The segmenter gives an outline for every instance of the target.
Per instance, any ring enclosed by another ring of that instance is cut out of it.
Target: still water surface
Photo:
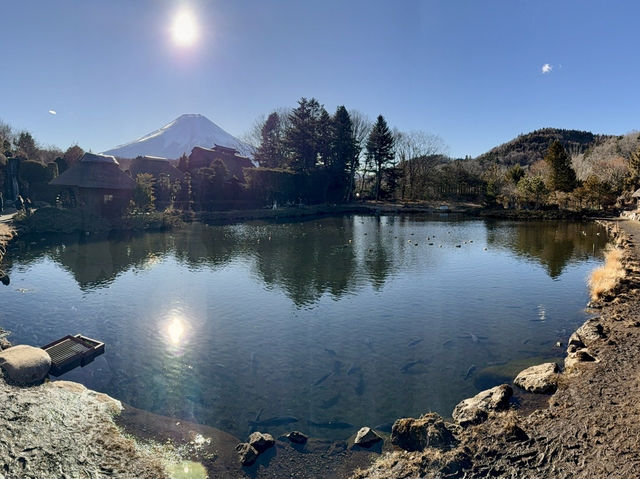
[[[19,241],[7,257],[11,286],[0,288],[0,326],[12,331],[12,342],[42,345],[67,334],[81,333],[106,342],[106,353],[93,363],[63,376],[149,411],[218,427],[243,438],[261,410],[259,422],[280,416],[282,425],[259,424],[259,429],[278,434],[295,428],[318,437],[345,438],[363,425],[374,426],[433,410],[448,417],[457,401],[511,378],[519,367],[563,355],[554,343],[565,340],[585,319],[586,277],[599,264],[606,241],[603,229],[593,224],[565,222],[504,222],[440,218],[347,216],[292,223],[250,223],[215,227],[192,225],[182,231],[146,234],[131,238],[53,240],[40,238]]]

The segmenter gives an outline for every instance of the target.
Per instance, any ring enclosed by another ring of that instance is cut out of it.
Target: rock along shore
[[[166,477],[163,463],[157,456],[142,448],[131,439],[123,436],[113,421],[113,416],[119,413],[122,407],[120,402],[106,395],[89,390],[77,383],[62,381],[49,382],[31,387],[21,387],[10,385],[2,378],[0,382],[0,478],[12,479],[17,478],[33,479],[52,478],[103,478],[108,477],[161,479]]]
[[[439,423],[451,437],[447,442],[437,441],[413,451],[399,450],[385,454],[366,470],[357,471],[352,477],[359,479],[419,477],[432,478],[450,477],[467,478],[503,477],[516,478],[619,478],[639,477],[640,451],[637,444],[640,433],[640,256],[636,238],[640,241],[640,222],[626,220],[604,222],[617,247],[622,248],[626,276],[608,296],[596,303],[590,303],[590,310],[594,315],[571,338],[563,370],[558,374],[551,365],[540,369],[552,386],[539,386],[555,393],[548,395],[548,406],[527,415],[514,407],[487,409],[485,422],[449,423],[425,414],[422,421]],[[521,376],[521,384],[528,386],[535,370]],[[460,404],[468,405],[469,399]]]

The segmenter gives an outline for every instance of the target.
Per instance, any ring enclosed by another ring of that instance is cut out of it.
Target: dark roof
[[[234,149],[234,148],[222,146],[223,145],[214,144],[214,146],[213,150],[216,150],[221,152],[233,154],[239,156],[238,151],[239,150]]]
[[[159,157],[149,156],[139,156],[132,160],[129,169],[132,177],[134,178],[139,174],[147,173],[152,175],[157,178],[164,174],[173,179],[184,179],[184,173],[179,170],[170,163],[168,159]]]
[[[250,168],[255,167],[249,157],[239,155],[236,150],[229,148],[217,145],[211,149],[195,146],[189,157],[189,170],[205,167],[209,167],[213,161],[217,159],[221,160],[229,171],[231,175],[235,175],[239,180],[244,181],[243,168]]]
[[[84,162],[101,163],[112,163],[118,165],[119,164],[115,157],[110,155],[96,154],[88,152],[81,157],[80,161]]]
[[[49,184],[59,186],[74,186],[84,188],[93,188],[110,189],[131,190],[135,189],[136,184],[134,180],[126,174],[119,168],[117,160],[112,156],[85,153],[81,159],[74,165],[52,180]]]

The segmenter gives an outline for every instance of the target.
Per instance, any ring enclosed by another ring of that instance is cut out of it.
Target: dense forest
[[[446,155],[446,146],[438,136],[419,131],[404,132],[391,128],[381,114],[373,121],[361,113],[340,105],[332,115],[314,98],[301,98],[295,107],[275,110],[257,121],[245,138],[254,146],[257,167],[244,169],[242,174],[231,173],[220,160],[199,168],[190,168],[188,152],[174,163],[186,174],[179,181],[139,174],[135,179],[138,185],[129,210],[178,209],[208,210],[375,200],[402,203],[456,201],[475,202],[490,207],[523,209],[552,208],[580,210],[620,207],[631,204],[631,195],[640,185],[640,138],[637,132],[621,136],[596,135],[588,132],[547,128],[524,134],[475,158],[453,159]],[[47,183],[80,159],[85,151],[74,144],[64,151],[39,145],[28,131],[15,132],[8,124],[0,123],[0,184],[6,195],[8,159],[18,159],[20,191],[37,201],[55,204],[58,191]]]

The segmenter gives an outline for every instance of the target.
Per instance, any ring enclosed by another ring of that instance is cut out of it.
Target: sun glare
[[[198,36],[198,26],[194,14],[188,10],[182,10],[178,12],[173,21],[171,32],[173,40],[178,46],[190,46],[195,42]]]
[[[180,341],[184,334],[184,326],[180,318],[174,318],[169,324],[167,330],[168,335],[170,340],[172,344],[177,345],[181,342]]]

